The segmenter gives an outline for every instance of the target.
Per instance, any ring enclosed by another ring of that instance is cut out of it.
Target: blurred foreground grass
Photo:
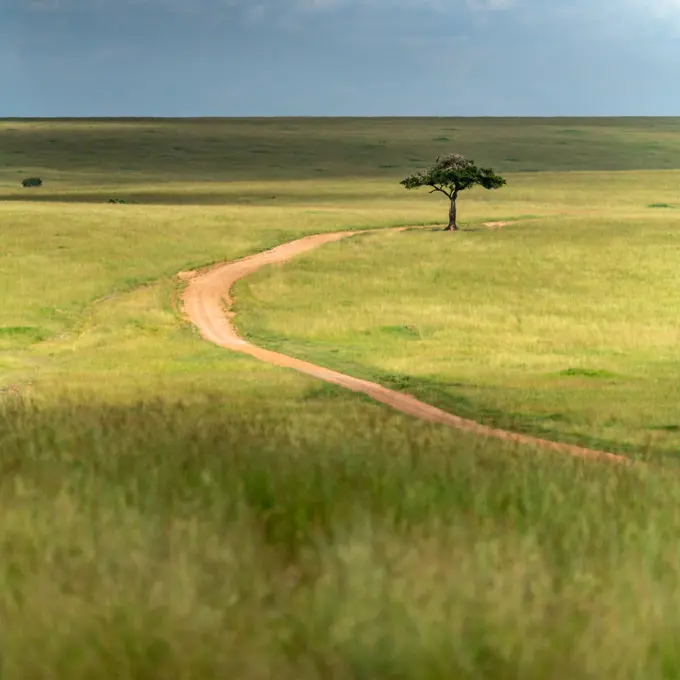
[[[9,680],[31,678],[399,678],[670,678],[680,666],[676,632],[680,625],[678,549],[680,488],[676,468],[634,468],[588,463],[476,439],[406,419],[326,387],[323,394],[308,395],[310,409],[297,415],[270,403],[232,410],[220,399],[151,400],[119,406],[95,402],[5,403],[0,414],[2,469],[0,488],[0,583],[0,675]]]

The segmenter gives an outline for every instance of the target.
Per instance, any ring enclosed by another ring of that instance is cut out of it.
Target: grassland
[[[495,231],[477,229],[446,240],[438,230],[369,235],[332,245],[283,267],[265,269],[238,285],[236,294],[241,312],[238,321],[244,335],[274,349],[407,391],[453,412],[499,427],[615,452],[676,456],[680,446],[678,403],[680,330],[676,310],[680,307],[679,236],[676,217],[612,216],[529,219]]]
[[[677,187],[680,176],[680,120],[294,120],[274,121],[5,121],[0,133],[0,388],[19,387],[0,396],[0,583],[0,678],[428,678],[672,678],[678,674],[678,561],[677,390]],[[308,233],[340,229],[440,222],[444,207],[438,200],[405,192],[396,183],[402,175],[452,147],[509,175],[507,190],[465,197],[460,215],[470,230],[454,236],[426,231],[359,237],[258,275],[238,288],[239,325],[255,339],[333,367],[378,378],[470,416],[563,439],[594,442],[652,458],[654,465],[627,469],[562,459],[468,436],[394,414],[360,397],[221,351],[201,341],[176,310],[177,271],[247,254]],[[525,219],[501,231],[474,229],[486,219]],[[44,177],[42,190],[22,190],[18,182],[28,174]],[[107,205],[114,196],[136,204]]]

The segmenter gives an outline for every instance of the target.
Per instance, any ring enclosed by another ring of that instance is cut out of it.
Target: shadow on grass
[[[550,424],[559,423],[566,424],[570,422],[568,416],[560,412],[551,413],[505,412],[487,405],[468,396],[466,392],[481,387],[473,384],[445,382],[436,379],[380,373],[369,367],[357,367],[356,369],[365,379],[369,379],[387,387],[410,394],[424,402],[461,417],[472,420],[491,427],[606,452],[621,454],[636,458],[666,458],[677,459],[678,453],[676,447],[651,446],[643,447],[614,440],[599,437],[587,432],[580,431],[576,423],[570,432],[558,431]]]
[[[601,451],[625,455],[639,459],[677,458],[677,449],[671,446],[649,445],[644,447],[599,437],[587,432],[581,431],[575,422],[571,431],[558,430],[551,425],[559,422],[564,426],[570,422],[567,415],[557,412],[552,413],[508,412],[500,410],[470,396],[471,391],[489,388],[470,383],[446,382],[435,378],[417,377],[405,374],[385,373],[373,367],[349,361],[343,361],[336,356],[331,357],[299,344],[293,349],[288,341],[272,338],[258,343],[263,346],[357,378],[367,380],[397,391],[409,394],[424,402],[457,416],[477,422],[486,426]],[[367,402],[376,403],[364,394],[359,396]],[[401,333],[411,333],[406,327]],[[330,349],[325,352],[335,353]],[[248,339],[257,342],[253,337]]]
[[[408,393],[427,403],[464,418],[472,420],[491,427],[606,452],[621,454],[636,458],[668,458],[677,459],[678,453],[676,447],[651,446],[643,447],[614,440],[599,437],[587,432],[580,431],[575,423],[570,432],[558,431],[550,424],[559,423],[566,424],[570,422],[568,416],[560,412],[551,413],[505,412],[489,406],[466,395],[465,391],[477,389],[478,385],[461,383],[449,383],[438,380],[404,375],[393,375],[377,373],[370,369],[363,368],[359,370],[376,382],[392,389]]]
[[[121,210],[141,205],[186,205],[263,206],[334,205],[370,200],[370,194],[355,192],[336,193],[320,190],[311,190],[307,193],[286,194],[285,191],[260,193],[241,190],[236,194],[225,182],[225,191],[216,190],[186,193],[180,192],[173,193],[171,189],[151,193],[131,191],[118,193],[114,187],[110,192],[103,190],[87,192],[58,191],[35,193],[0,193],[0,202],[45,203],[60,203],[71,204],[80,203],[106,205],[112,209]],[[408,206],[408,197],[400,194],[396,200]]]

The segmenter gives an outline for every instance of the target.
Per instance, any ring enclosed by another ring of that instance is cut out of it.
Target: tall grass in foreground
[[[71,402],[38,403],[9,401],[0,407],[0,670],[3,680],[69,678],[275,678],[303,680],[315,678],[539,678],[673,678],[680,674],[680,547],[680,484],[674,468],[623,468],[522,451],[361,406],[293,415],[279,411],[233,412],[217,404],[155,401],[124,406]]]

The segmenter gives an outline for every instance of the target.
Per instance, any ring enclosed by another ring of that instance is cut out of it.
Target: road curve
[[[239,337],[231,321],[234,314],[226,310],[231,304],[230,291],[235,282],[267,265],[284,262],[323,245],[362,233],[367,233],[379,230],[365,230],[317,234],[293,241],[264,252],[231,262],[217,265],[202,273],[182,272],[178,276],[189,283],[182,294],[184,311],[193,324],[197,326],[203,338],[224,348],[242,353],[271,364],[292,369],[302,373],[368,396],[399,411],[422,420],[439,423],[484,437],[489,437],[585,458],[627,463],[631,461],[622,456],[551,441],[493,428],[462,418],[420,401],[410,395],[394,391],[377,384],[340,373],[254,345]],[[405,226],[391,231],[404,231]],[[488,225],[496,227],[498,223]]]

